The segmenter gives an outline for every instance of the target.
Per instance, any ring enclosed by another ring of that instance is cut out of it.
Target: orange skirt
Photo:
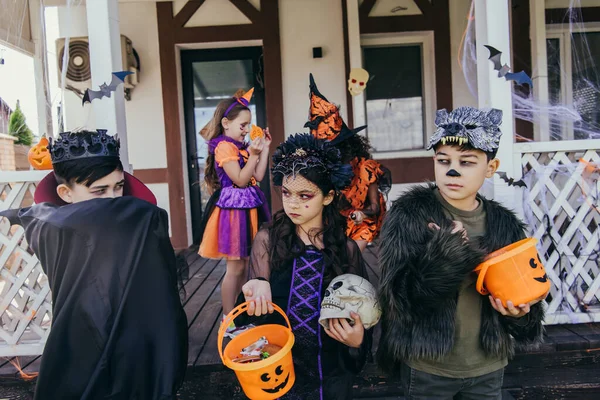
[[[258,231],[259,224],[258,217],[258,211],[256,208],[250,209],[222,209],[217,206],[215,206],[206,225],[199,251],[199,255],[205,258],[220,259],[220,258],[237,259],[249,257],[252,242]]]

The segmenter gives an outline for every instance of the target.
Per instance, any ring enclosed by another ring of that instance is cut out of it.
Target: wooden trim
[[[278,0],[261,0],[261,11],[264,21],[269,21],[268,26],[261,30],[263,34],[263,49],[265,90],[265,101],[268,125],[272,134],[273,143],[284,143],[285,137],[283,98],[282,64],[281,53]],[[271,202],[272,210],[278,210],[282,208],[281,196],[275,190],[274,185],[271,185]]]
[[[175,34],[174,29],[178,29],[172,14],[173,8],[172,2],[156,2],[157,14],[161,79],[166,142],[167,164],[168,164],[167,175],[169,186],[169,203],[171,218],[172,245],[176,248],[183,248],[188,246],[183,166],[180,126],[179,102],[177,86],[177,72],[175,46]]]
[[[434,30],[435,27],[432,21],[424,15],[391,16],[379,17],[365,17],[361,15],[359,18],[360,22],[360,30],[361,34],[385,33],[408,32],[430,30]]]
[[[511,30],[512,62],[511,66],[513,71],[525,71],[530,77],[532,74],[532,66],[531,41],[529,32],[530,28],[530,0],[511,0]],[[534,140],[534,136],[533,123],[515,117],[515,132],[523,137]],[[529,86],[520,86],[514,85],[515,90],[523,91],[525,97],[528,97],[530,89]]]
[[[341,0],[342,11],[343,25],[343,35],[344,51],[345,73],[346,71],[345,77],[349,77],[351,69],[350,64],[349,34],[348,31],[348,15],[347,0]],[[347,124],[350,129],[354,129],[353,102],[353,98],[349,91],[346,89],[347,113]]]
[[[452,89],[452,72],[451,67],[452,63],[450,29],[450,13],[449,0],[435,1],[431,11],[433,14],[430,16],[433,23],[436,84],[436,93],[437,109],[445,108],[449,110],[453,109]]]
[[[558,8],[556,9],[546,9],[545,14],[546,24],[560,24],[570,22],[565,18],[570,9],[564,8]],[[581,21],[577,22],[600,22],[600,7],[583,7],[579,9],[581,17]]]
[[[189,27],[177,30],[175,34],[175,44],[203,43],[210,42],[223,42],[241,40],[248,40],[261,39],[262,35],[259,29],[252,24],[246,24],[242,25],[229,25],[213,26]]]
[[[256,9],[253,5],[246,0],[228,0],[253,23],[262,23],[262,15],[260,11]]]
[[[368,18],[370,13],[372,10],[377,0],[364,0],[362,4],[359,7],[359,17],[361,17]]]
[[[177,15],[173,17],[173,2],[156,2],[157,13],[163,106],[165,125],[167,160],[168,166],[166,174],[169,185],[169,201],[171,217],[172,243],[175,248],[184,248],[188,245],[186,212],[185,207],[185,189],[181,132],[176,56],[177,44],[236,41],[258,39],[263,40],[264,76],[266,91],[265,100],[267,119],[275,143],[283,142],[284,136],[283,99],[278,0],[261,0],[261,11],[256,10],[251,4],[241,0],[229,0],[254,23],[250,24],[201,27],[183,27],[202,5],[205,0],[189,0]],[[281,208],[280,196],[272,195],[272,206],[274,210]],[[262,21],[269,21],[263,25]]]
[[[394,159],[376,160],[391,171],[392,179],[392,184],[399,184],[414,183],[434,180],[434,165],[431,157],[420,157],[416,158],[402,158]]]
[[[183,28],[184,26],[191,18],[200,7],[201,7],[205,0],[189,0],[179,12],[173,19],[173,23],[177,26]],[[171,16],[172,14],[172,6],[171,8]]]
[[[433,7],[431,1],[429,0],[414,0],[414,2],[423,14],[427,14],[433,11]]]
[[[168,177],[167,168],[157,168],[155,169],[140,169],[134,170],[134,176],[146,184],[151,184],[168,183]]]

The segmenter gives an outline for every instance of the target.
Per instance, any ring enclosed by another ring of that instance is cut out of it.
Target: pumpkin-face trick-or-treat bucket
[[[483,295],[491,293],[494,298],[500,299],[506,308],[508,300],[512,301],[515,306],[528,303],[545,297],[549,291],[551,283],[547,276],[543,265],[536,249],[537,239],[533,238],[527,238],[491,253],[486,261],[479,265],[475,270],[478,274],[476,286],[477,291]]]
[[[250,303],[246,302],[233,309],[222,322],[218,334],[218,351],[224,365],[234,371],[246,396],[251,399],[276,399],[281,397],[290,390],[295,382],[295,376],[291,350],[295,340],[289,320],[283,310],[275,304],[272,304],[275,310],[282,314],[288,326],[273,324],[261,325],[250,329],[240,334],[234,338],[222,349],[224,335],[227,328],[236,317],[247,310]],[[265,359],[251,363],[237,363],[232,360],[240,355],[241,350],[260,339],[265,336],[269,342],[282,347],[278,352]]]

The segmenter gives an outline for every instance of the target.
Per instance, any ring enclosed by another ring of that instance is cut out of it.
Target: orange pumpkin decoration
[[[47,170],[52,169],[52,162],[50,153],[47,147],[49,143],[48,139],[46,137],[42,137],[41,139],[35,146],[31,147],[28,153],[28,159],[30,164],[34,169],[39,170]]]
[[[253,126],[250,133],[250,139],[253,141],[257,139],[257,138],[261,138],[265,136],[264,133],[263,129],[256,125],[253,125]]]

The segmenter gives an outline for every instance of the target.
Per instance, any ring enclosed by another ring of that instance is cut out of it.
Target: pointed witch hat
[[[233,102],[226,110],[223,116],[226,117],[234,106],[238,104],[239,104],[247,108],[248,107],[252,97],[253,96],[254,88],[252,88],[246,92],[242,97],[236,98],[238,97],[235,98],[236,102]]]
[[[339,112],[339,107],[329,101],[318,89],[311,72],[309,76],[310,88],[310,97],[309,120],[304,126],[309,128],[312,134],[318,139],[324,139],[336,143],[341,141],[365,129],[366,125],[352,130],[344,123]]]

